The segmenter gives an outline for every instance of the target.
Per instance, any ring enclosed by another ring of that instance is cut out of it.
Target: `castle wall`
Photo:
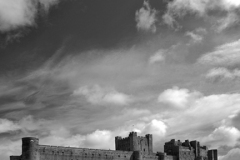
[[[170,141],[165,143],[164,148],[164,152],[168,155],[172,155],[177,157],[177,160],[211,160],[215,160],[214,158],[210,158],[208,159],[208,157],[214,157],[214,153],[215,152],[209,152],[209,156],[208,153],[208,148],[205,146],[200,146],[200,143],[197,141],[193,141],[189,142],[188,140],[185,140],[185,142],[181,143],[181,141],[176,141],[173,139]],[[216,156],[218,154],[216,153],[215,153]]]
[[[178,154],[179,160],[194,160],[195,159],[195,155],[193,151],[194,150],[190,150],[189,147],[185,147],[181,146],[179,148],[179,156]]]
[[[142,158],[142,160],[158,160],[159,157],[155,155],[143,155]]]
[[[159,160],[177,160],[177,157],[172,155],[168,155],[165,153],[157,153],[159,158]]]
[[[128,137],[124,138],[120,137],[115,137],[115,142],[116,150],[129,151],[131,151],[130,146],[130,138]]]
[[[104,150],[93,149],[81,148],[62,147],[52,146],[48,146],[40,145],[39,148],[40,160],[133,160],[133,152],[122,151]]]
[[[137,140],[139,151],[141,151],[145,154],[150,154],[149,152],[149,148],[148,145],[149,147],[148,141],[146,137],[138,137]]]
[[[207,157],[208,155],[207,156],[208,150],[206,149],[200,148],[200,153],[198,154],[202,157]]]
[[[166,142],[164,146],[164,153],[159,152],[155,153],[152,152],[152,135],[149,134],[144,137],[138,136],[136,132],[131,132],[127,138],[116,137],[115,140],[116,146],[116,150],[107,150],[93,149],[83,148],[65,147],[57,146],[39,145],[39,139],[32,137],[28,137],[22,138],[22,156],[10,156],[10,160],[218,160],[218,155],[217,150],[210,150],[205,146],[201,147],[199,142],[195,141],[188,142],[190,141],[186,140],[183,144],[180,140],[176,141],[173,138],[170,142]]]
[[[164,146],[164,153],[168,154],[166,155],[171,155],[178,156],[179,152],[179,150],[180,146],[179,141],[175,141],[175,139],[173,139],[169,142],[166,142]]]
[[[21,156],[10,156],[10,160],[21,160]]]

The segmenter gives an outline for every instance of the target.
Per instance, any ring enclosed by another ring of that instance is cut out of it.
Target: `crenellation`
[[[217,160],[217,150],[210,150],[205,146],[200,146],[200,143],[197,141],[192,141],[186,140],[183,142],[173,139],[165,143],[164,148],[164,152],[153,153],[153,139],[151,133],[144,136],[137,136],[137,132],[130,132],[129,136],[124,138],[119,136],[115,137],[116,150],[96,149],[85,148],[69,147],[57,146],[43,145],[39,145],[39,139],[32,137],[28,137],[22,138],[22,156],[10,156],[10,160]]]

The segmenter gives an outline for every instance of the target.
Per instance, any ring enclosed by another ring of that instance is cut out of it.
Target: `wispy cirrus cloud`
[[[240,78],[240,70],[238,69],[230,70],[226,68],[222,67],[218,67],[220,68],[214,68],[208,71],[208,73],[204,76],[208,79],[214,81],[230,80],[235,80]]]
[[[205,95],[200,92],[195,91],[191,91],[183,88],[180,89],[176,87],[174,88],[165,90],[159,95],[158,99],[158,103],[162,105],[167,104],[163,107],[167,107],[170,111],[169,105],[180,109],[175,114],[172,110],[171,118],[165,120],[168,125],[168,134],[176,134],[177,136],[181,136],[187,132],[188,129],[192,131],[200,129],[202,127],[210,126],[217,130],[224,130],[228,131],[229,127],[231,131],[231,124],[232,123],[223,124],[221,123],[228,120],[231,121],[233,120],[230,118],[237,114],[240,110],[238,106],[240,99],[240,94],[223,94],[209,95]],[[191,121],[191,125],[185,126],[184,124],[189,123],[187,122]],[[235,138],[232,142],[237,143],[237,138]],[[234,133],[239,130],[233,128]],[[222,143],[216,146],[218,147],[225,144]],[[211,141],[209,139],[203,142]],[[209,136],[205,132],[205,136]],[[217,114],[219,116],[213,116]],[[182,127],[176,127],[180,125]],[[221,129],[217,129],[219,126]],[[194,138],[200,138],[199,136]],[[226,126],[222,128],[221,126]],[[217,142],[220,140],[216,140]]]
[[[164,62],[165,60],[165,55],[166,57],[165,53],[168,51],[161,49],[159,50],[155,53],[149,58],[149,63],[151,64],[159,62]]]
[[[226,145],[229,146],[234,147],[237,143],[238,145],[238,140],[240,137],[240,132],[237,128],[230,126],[224,126],[224,125],[215,129],[211,134],[207,136],[202,138],[202,142],[206,144],[207,144],[213,148],[217,148],[217,147]]]
[[[98,85],[93,85],[95,86],[85,86],[81,87],[73,92],[73,95],[76,96],[85,96],[88,102],[92,103],[93,104],[108,104],[124,105],[128,105],[132,100],[130,96],[123,93],[117,92],[116,90],[108,88],[103,88]]]
[[[236,40],[238,41],[235,41],[221,45],[215,48],[214,51],[210,52],[209,52],[205,54],[201,57],[199,58],[198,62],[202,63],[203,64],[213,65],[224,66],[232,66],[238,64],[240,61],[240,53],[239,55],[240,47],[240,40]]]
[[[229,12],[225,17],[221,18],[218,21],[217,19],[216,27],[215,27],[217,32],[220,32],[236,24],[240,21],[239,16],[237,13],[233,12]]]
[[[198,28],[193,31],[187,31],[185,34],[185,35],[190,37],[193,43],[201,43],[203,40],[204,36],[207,32],[206,29],[202,28]]]
[[[156,18],[157,12],[155,9],[152,9],[149,3],[149,1],[145,0],[143,4],[143,6],[140,10],[136,11],[135,19],[137,23],[137,26],[136,26],[138,30],[147,31],[154,32],[152,33],[156,32],[157,28],[156,29],[157,16]]]

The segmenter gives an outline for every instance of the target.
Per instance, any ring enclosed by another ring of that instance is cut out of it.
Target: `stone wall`
[[[10,156],[10,160],[21,160],[21,156]]]
[[[180,140],[176,141],[174,140],[176,139],[172,139],[171,141],[165,143],[164,147],[164,151],[167,155],[171,155],[176,156],[178,160],[215,160],[216,158],[217,153],[216,152],[214,157],[214,152],[209,152],[208,154],[208,148],[205,146],[200,146],[200,142],[196,141],[193,141],[189,142],[189,140],[184,140],[186,141],[182,143]],[[212,158],[213,157],[215,158]]]
[[[132,150],[130,148],[130,138],[128,137],[124,138],[117,136],[119,137],[115,137],[115,146],[116,150],[128,151]]]
[[[95,149],[79,148],[66,147],[50,146],[40,145],[39,148],[40,160],[133,160],[133,152],[125,151],[102,150]]]
[[[157,155],[159,156],[159,160],[177,160],[177,157],[176,156],[168,155],[165,153],[158,152]]]
[[[148,134],[144,137],[138,136],[136,132],[131,132],[128,137],[124,138],[118,137],[115,138],[116,150],[105,150],[97,149],[81,148],[67,147],[57,146],[39,145],[39,139],[32,137],[28,137],[22,138],[22,152],[21,156],[10,156],[10,160],[218,160],[217,150],[208,150],[206,146],[201,147],[199,142],[195,141],[188,142],[190,141],[186,140],[183,144],[180,140],[176,141],[173,138],[170,142],[166,142],[164,146],[164,153],[160,152],[154,153],[152,151],[152,135]]]

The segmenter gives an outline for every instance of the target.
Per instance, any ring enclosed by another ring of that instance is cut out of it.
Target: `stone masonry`
[[[197,141],[192,141],[190,142],[187,140],[184,142],[172,140],[170,142],[166,142],[164,146],[164,152],[153,153],[153,138],[151,134],[147,134],[145,137],[137,136],[137,132],[130,132],[129,136],[125,138],[119,137],[115,137],[115,142],[116,150],[109,150],[95,149],[81,148],[65,147],[57,146],[39,145],[39,139],[32,137],[28,137],[22,138],[22,154],[19,156],[10,156],[10,160],[218,160],[217,150],[210,150],[205,146],[200,146],[200,143]]]

